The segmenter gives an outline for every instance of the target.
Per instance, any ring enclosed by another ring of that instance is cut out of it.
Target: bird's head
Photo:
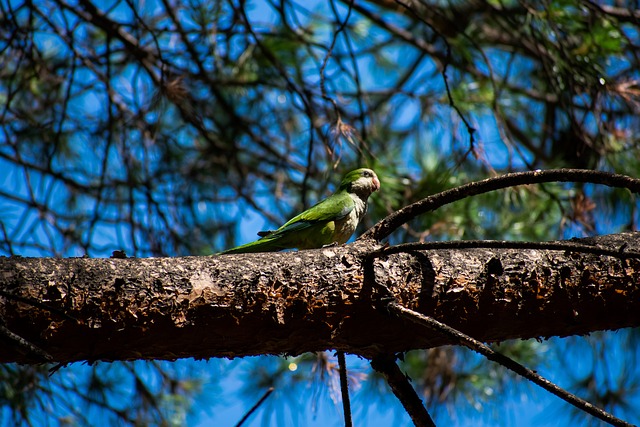
[[[366,200],[371,193],[380,189],[380,182],[376,174],[373,170],[366,168],[360,168],[347,173],[340,184],[340,190],[345,190],[349,192],[354,193]]]

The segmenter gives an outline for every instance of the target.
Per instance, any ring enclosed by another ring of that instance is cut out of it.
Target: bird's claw
[[[322,248],[329,248],[339,246],[339,243],[335,242],[333,242],[326,245],[323,245]]]

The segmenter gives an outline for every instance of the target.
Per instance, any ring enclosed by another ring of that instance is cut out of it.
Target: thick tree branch
[[[262,354],[292,354],[331,349],[367,356],[456,343],[438,333],[415,335],[405,319],[389,316],[377,309],[383,284],[400,305],[434,318],[484,342],[521,338],[564,336],[640,325],[640,260],[562,250],[470,249],[412,250],[407,253],[385,255],[374,241],[369,240],[339,247],[296,252],[176,258],[102,259],[0,258],[0,315],[7,329],[51,355],[56,362],[104,360],[233,357]],[[626,245],[626,252],[640,251],[639,232],[572,241],[615,252]],[[7,346],[0,346],[0,362],[40,362]]]

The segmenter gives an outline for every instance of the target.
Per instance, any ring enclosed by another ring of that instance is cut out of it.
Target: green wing
[[[288,221],[282,226],[274,231],[258,233],[264,237],[258,240],[221,252],[222,254],[277,251],[290,248],[304,248],[319,247],[331,240],[333,230],[331,222],[343,219],[355,208],[355,203],[349,194],[345,191],[339,191]]]
[[[317,224],[332,221],[336,221],[345,217],[355,208],[355,204],[349,194],[345,191],[340,191],[327,198],[286,222],[284,225],[277,229],[274,233],[280,233],[292,230],[302,230]]]

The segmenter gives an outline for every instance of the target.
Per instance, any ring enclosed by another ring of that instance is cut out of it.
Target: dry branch
[[[411,385],[408,378],[400,369],[396,363],[393,355],[384,354],[374,357],[371,361],[372,368],[381,374],[385,379],[393,392],[399,400],[416,427],[435,427],[436,425],[429,414],[420,398]]]
[[[9,330],[51,355],[55,361],[194,358],[229,357],[263,354],[293,354],[330,349],[368,356],[452,343],[438,333],[415,335],[411,323],[380,309],[381,290],[386,287],[400,305],[432,317],[486,343],[514,338],[564,336],[640,325],[640,261],[568,250],[464,249],[430,250],[371,257],[372,253],[381,254],[373,241],[360,241],[352,245],[299,252],[175,258],[107,259],[0,258],[0,316]],[[583,240],[585,244],[614,250],[638,251],[640,233],[626,233]],[[10,342],[0,346],[0,362],[40,362]]]

